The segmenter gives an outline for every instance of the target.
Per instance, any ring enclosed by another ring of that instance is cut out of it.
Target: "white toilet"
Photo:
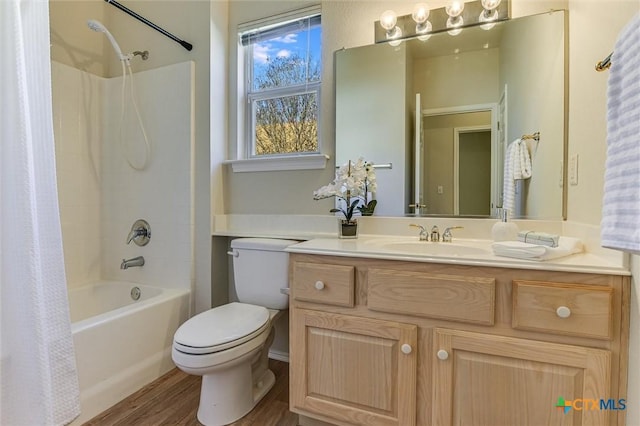
[[[174,335],[172,357],[176,366],[186,373],[203,376],[197,419],[206,426],[228,425],[249,413],[275,383],[274,373],[268,369],[268,351],[275,333],[273,323],[280,311],[288,308],[288,296],[280,290],[288,287],[288,254],[283,249],[299,241],[255,238],[242,238],[231,241],[235,287],[239,301],[211,309],[193,317],[180,326]]]

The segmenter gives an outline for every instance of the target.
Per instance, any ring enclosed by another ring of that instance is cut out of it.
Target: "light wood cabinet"
[[[610,352],[605,350],[469,332],[443,329],[435,329],[434,344],[437,356],[433,358],[433,425],[512,425],[526,426],[549,425],[609,425],[608,412],[599,410],[582,411],[558,409],[552,405],[558,398],[598,400],[609,393],[611,368]]]
[[[330,417],[351,424],[391,426],[410,426],[415,424],[416,401],[417,329],[415,325],[298,309],[292,318],[294,339],[299,350],[291,352],[292,383],[291,406],[297,409],[320,413],[330,413]]]
[[[450,425],[624,425],[625,417],[623,410],[573,409],[566,412],[557,406],[557,401],[626,399],[630,280],[627,276],[455,265],[315,255],[292,253],[290,259],[291,302],[290,311],[290,385],[291,411],[333,425],[445,426]]]

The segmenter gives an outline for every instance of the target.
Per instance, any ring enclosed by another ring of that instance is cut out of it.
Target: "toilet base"
[[[234,422],[249,413],[261,399],[265,396],[275,383],[275,374],[268,368],[256,382],[252,384],[252,373],[250,364],[244,363],[224,371],[202,376],[202,382],[200,400],[197,416],[198,420],[205,426],[223,426]],[[251,388],[253,392],[248,392]]]

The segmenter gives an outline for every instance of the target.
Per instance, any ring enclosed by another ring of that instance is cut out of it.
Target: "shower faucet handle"
[[[148,244],[151,237],[151,233],[150,226],[147,221],[143,219],[139,219],[133,224],[127,238],[126,244],[130,244],[132,240],[136,245],[140,246],[144,246]]]

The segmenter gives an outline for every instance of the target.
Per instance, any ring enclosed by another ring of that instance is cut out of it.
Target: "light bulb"
[[[415,32],[418,34],[424,34],[432,31],[432,26],[431,22],[427,21],[426,22],[419,24],[416,25]]]
[[[380,19],[380,25],[388,32],[392,30],[393,30],[396,25],[397,21],[397,16],[395,12],[391,10],[387,10],[381,14]]]
[[[486,10],[493,10],[497,8],[501,2],[501,0],[481,0],[482,7]]]
[[[454,18],[450,17],[448,19],[446,23],[446,27],[450,29],[448,32],[450,35],[455,36],[461,33],[463,28],[459,28],[464,25],[464,21],[462,17],[460,16],[459,16]]]
[[[464,4],[462,1],[454,0],[447,6],[445,8],[446,14],[452,18],[454,18],[460,16],[464,9]]]
[[[388,31],[387,35],[387,39],[390,40],[389,43],[390,45],[395,47],[401,44],[402,40],[401,40],[403,33],[401,29],[401,28],[396,26],[391,32],[391,35]]]
[[[429,16],[430,12],[427,3],[417,3],[414,7],[412,14],[413,20],[418,24],[424,24],[427,20]]]
[[[499,11],[495,10],[491,12],[487,10],[483,10],[480,14],[478,20],[479,22],[484,23],[480,27],[484,30],[490,30],[495,26],[495,22],[498,18],[498,12]]]

